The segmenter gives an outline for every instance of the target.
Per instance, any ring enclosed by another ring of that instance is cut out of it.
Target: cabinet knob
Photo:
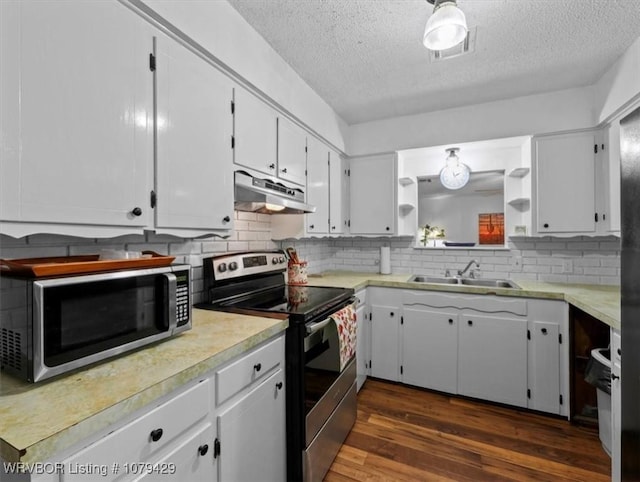
[[[223,218],[223,222],[226,223],[230,222],[231,219],[230,216],[226,216]]]
[[[394,312],[390,312],[390,316],[393,317],[394,317]]]
[[[315,226],[313,224],[309,226],[309,229],[314,229]]]
[[[131,214],[135,216],[140,216],[142,213],[142,209],[140,207],[136,207],[132,209]]]
[[[334,230],[337,228],[334,226],[332,226],[331,229]]]
[[[471,326],[473,325],[473,321],[472,320],[468,320],[468,325]]]
[[[385,229],[387,231],[391,230],[389,229],[391,228],[387,226]]]
[[[618,356],[621,356],[621,349],[619,348],[618,347],[617,352]]]
[[[448,321],[449,324],[453,324],[453,319],[449,318]]]
[[[280,390],[283,388],[283,382],[279,382],[277,384],[276,382],[276,387],[279,391]]]
[[[258,372],[261,370],[261,363],[258,363],[254,365],[254,369],[257,373]]]
[[[275,169],[275,167],[276,167],[274,163],[273,163],[268,166],[270,170],[271,169]]]
[[[203,456],[207,454],[209,448],[207,444],[205,444],[198,447],[198,454],[201,456]]]
[[[282,173],[287,173],[287,168],[284,168],[282,169],[281,170]]]
[[[541,331],[543,335],[546,335],[547,334],[547,330],[546,328],[542,328]]]
[[[611,380],[615,380],[620,379],[620,376],[616,375],[612,372],[611,375]]]
[[[163,434],[163,430],[162,428],[158,428],[151,431],[150,435],[150,439],[154,442],[156,442],[160,440]]]
[[[549,224],[548,223],[544,223],[543,226],[544,228],[548,228],[549,226]]]

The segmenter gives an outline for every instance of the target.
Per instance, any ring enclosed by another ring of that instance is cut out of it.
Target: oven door
[[[34,381],[59,374],[106,358],[169,336],[179,325],[183,326],[191,321],[188,299],[189,270],[172,273],[171,267],[146,270],[136,270],[40,281],[34,281],[34,324],[33,377]]]
[[[304,379],[306,425],[306,446],[309,446],[350,388],[356,378],[355,355],[355,347],[352,347],[353,356],[341,362],[341,351],[347,350],[339,340],[337,327],[332,317],[319,322],[307,324],[304,342],[305,358]]]

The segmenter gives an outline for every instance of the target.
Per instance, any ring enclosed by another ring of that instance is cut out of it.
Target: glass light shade
[[[446,167],[450,169],[458,169],[459,167],[459,157],[456,155],[454,150],[453,149],[449,151],[449,155],[446,159]]]
[[[430,17],[427,22],[423,39],[423,43],[425,47],[431,50],[445,50],[454,47],[465,39],[468,30],[464,13],[458,8],[454,2],[448,2],[438,6]]]

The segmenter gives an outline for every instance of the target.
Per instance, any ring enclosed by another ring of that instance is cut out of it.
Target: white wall
[[[602,77],[594,86],[594,110],[597,123],[603,122],[614,114],[622,106],[634,99],[640,97],[640,38],[638,38]]]
[[[566,90],[450,109],[354,125],[349,127],[347,139],[347,154],[352,155],[360,155],[439,145],[483,140],[593,127],[596,123],[593,113],[593,95],[591,86]]]
[[[223,63],[276,102],[339,149],[345,151],[343,135],[346,130],[346,124],[315,91],[311,89],[273,49],[240,15],[227,1],[219,0],[212,1],[192,0],[144,0],[145,4],[198,43]]]

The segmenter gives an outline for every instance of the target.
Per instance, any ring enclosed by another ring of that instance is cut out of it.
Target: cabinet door
[[[225,410],[217,417],[220,446],[219,465],[219,481],[265,481],[281,482],[286,479],[285,397],[284,372],[279,368],[275,373],[241,399]]]
[[[144,227],[152,221],[149,206],[153,161],[153,85],[149,62],[153,39],[142,19],[118,2],[86,2],[78,0],[63,2],[2,2],[2,59],[1,70],[3,154],[0,158],[0,218],[4,220],[113,226]]]
[[[532,321],[529,325],[531,339],[530,344],[531,352],[531,370],[529,377],[530,398],[528,402],[528,408],[558,414],[560,413],[560,360],[559,327],[558,323],[538,321]]]
[[[367,376],[369,359],[370,359],[369,338],[369,329],[367,317],[366,306],[362,304],[358,306],[356,313],[356,318],[357,322],[356,329],[356,360],[357,382],[357,390],[359,391],[366,380]]]
[[[619,233],[621,228],[620,215],[621,210],[620,199],[620,129],[619,120],[615,119],[605,130],[604,137],[605,146],[604,153],[604,166],[605,174],[604,179],[601,183],[606,185],[603,191],[605,195],[604,207],[606,212],[606,217],[604,220],[605,231],[612,233]]]
[[[527,407],[527,321],[513,318],[497,318],[462,312],[460,315],[458,344],[458,393],[469,396],[523,407]]]
[[[348,194],[348,179],[346,166],[347,162],[336,151],[329,151],[329,194],[330,214],[329,218],[330,222],[329,229],[330,233],[343,233],[345,230],[345,215],[347,206]]]
[[[394,381],[399,381],[399,355],[398,351],[399,343],[399,329],[400,313],[399,307],[379,305],[371,305],[371,349],[370,370],[371,376],[378,378]]]
[[[169,454],[147,465],[139,464],[140,472],[146,472],[142,476],[133,480],[146,482],[176,480],[194,482],[213,482],[217,480],[215,465],[216,460],[213,456],[214,441],[215,437],[212,425],[208,423],[194,434],[174,443],[174,447]],[[155,470],[144,471],[148,467]]]
[[[438,312],[421,308],[419,309],[404,307],[403,312],[403,323],[401,328],[402,350],[402,382],[409,384],[455,394],[457,390],[457,326],[458,314]]]
[[[395,189],[396,182],[395,175],[395,156],[386,155],[363,158],[350,159],[350,208],[351,234],[394,234],[396,202]]]
[[[611,380],[611,401],[612,433],[611,450],[612,480],[616,481],[620,480],[621,474],[621,409],[622,404],[621,399],[621,381],[620,377],[621,373],[621,335],[619,330],[611,328],[611,355],[612,359]]]
[[[595,183],[595,154],[594,149],[596,138],[593,132],[582,133],[540,138],[535,140],[537,229],[537,233],[594,233],[596,228]]]
[[[255,96],[239,86],[234,91],[234,163],[242,166],[254,169],[271,176],[277,176],[276,164],[277,148],[277,116],[274,110]]]
[[[173,40],[163,36],[156,39],[157,133],[157,159],[156,172],[158,201],[156,215],[156,228],[181,228],[227,230],[232,228],[233,212],[233,156],[231,144],[233,118],[230,107],[233,93],[231,81],[208,63]]]
[[[329,223],[329,152],[326,146],[316,139],[311,137],[308,141],[307,164],[307,202],[316,207],[316,211],[306,215],[306,229],[308,234],[319,233],[328,233]]]
[[[302,129],[284,117],[278,117],[278,140],[277,144],[278,156],[278,171],[277,176],[285,180],[301,185],[306,185],[306,134]]]

